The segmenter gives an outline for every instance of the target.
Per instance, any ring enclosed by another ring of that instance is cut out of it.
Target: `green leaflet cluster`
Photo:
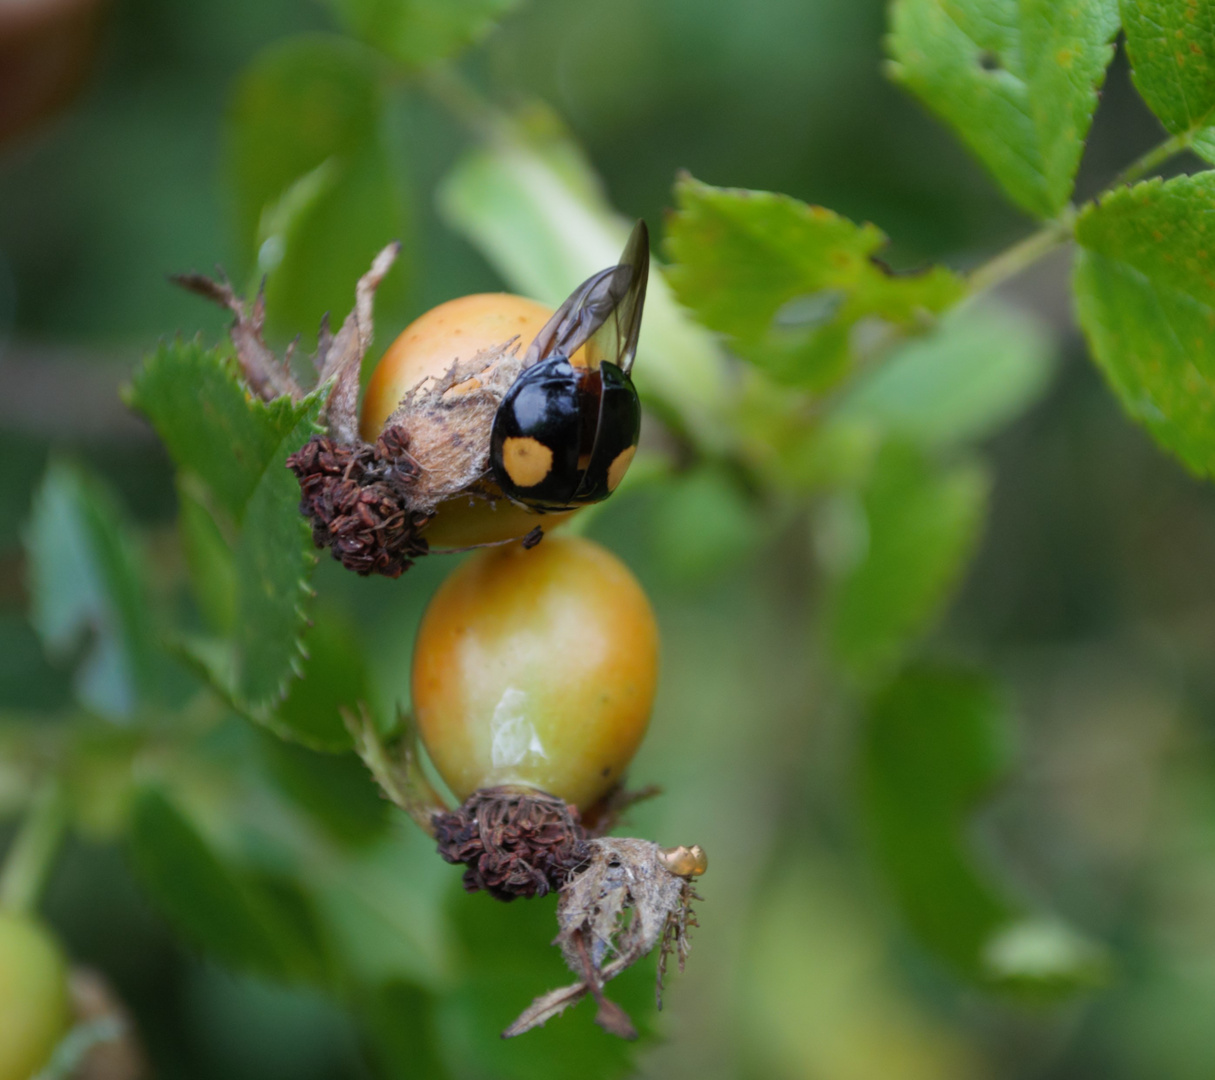
[[[1069,219],[1068,201],[1116,33],[1123,30],[1135,87],[1172,137],[1125,174],[1128,182],[1182,149],[1215,161],[1215,14],[1207,3],[1178,0],[1089,0],[1063,4],[1042,0],[896,0],[891,9],[890,72],[953,127],[1016,203],[1037,217]],[[1110,191],[1083,208],[1073,232],[1079,249],[1074,280],[1076,310],[1095,357],[1127,411],[1195,473],[1212,473],[1210,420],[1215,404],[1209,355],[1212,329],[1209,319],[1212,266],[1205,221],[1212,208],[1212,186],[1206,174],[1198,173],[1163,183],[1152,181]]]
[[[1041,388],[1046,348],[1031,326],[1014,314],[1002,336],[974,304],[951,310],[1070,238],[1077,246],[1073,284],[1076,311],[1096,361],[1128,413],[1196,474],[1215,475],[1215,242],[1215,172],[1135,182],[1183,149],[1215,161],[1215,8],[1195,0],[895,0],[890,7],[888,73],[949,124],[1016,206],[1045,223],[1039,233],[965,279],[941,267],[894,276],[878,260],[883,233],[782,195],[709,187],[687,177],[678,181],[667,243],[677,298],[762,378],[806,395],[800,418],[784,425],[775,394],[747,404],[739,421],[766,432],[789,478],[822,492],[815,547],[828,579],[822,625],[835,657],[870,699],[862,797],[874,848],[913,931],[960,973],[984,985],[1037,995],[1086,985],[1106,967],[1099,948],[985,883],[956,836],[956,820],[999,773],[998,757],[981,748],[1005,722],[989,682],[967,671],[925,666],[914,653],[963,575],[983,527],[990,479],[974,453],[959,455],[971,428],[1012,416]],[[1135,85],[1170,137],[1079,211],[1071,203],[1076,176],[1119,30],[1123,30]],[[951,805],[932,809],[925,789],[950,790]]]

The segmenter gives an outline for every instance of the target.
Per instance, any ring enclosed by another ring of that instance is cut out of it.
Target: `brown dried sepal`
[[[363,577],[373,573],[396,578],[418,557],[427,553],[429,544],[418,532],[432,516],[413,507],[408,490],[418,476],[418,467],[408,451],[409,437],[398,427],[389,427],[381,435],[374,445],[339,443],[326,436],[316,436],[285,460],[288,468],[297,476],[301,490],[300,512],[310,520],[315,546],[330,549],[334,558]]]
[[[636,1032],[625,1011],[604,996],[604,985],[658,946],[661,950],[658,971],[658,1004],[661,1009],[662,981],[669,955],[674,954],[682,971],[688,951],[688,931],[697,924],[690,904],[699,899],[689,879],[672,873],[669,852],[648,840],[605,838],[588,840],[589,864],[563,887],[558,909],[559,933],[555,943],[580,981],[538,997],[502,1035],[510,1038],[544,1024],[589,993],[598,1003],[596,1022],[607,1031],[624,1038],[636,1038]]]
[[[327,314],[323,319],[313,360],[318,385],[331,387],[325,406],[330,435],[338,442],[357,442],[357,399],[361,362],[373,339],[373,310],[375,293],[400,253],[400,242],[393,242],[380,251],[355,287],[355,305],[335,336],[330,332]],[[292,372],[293,342],[282,359],[264,342],[265,306],[264,282],[251,306],[237,294],[221,271],[218,280],[195,273],[172,276],[171,281],[228,309],[235,316],[229,334],[250,391],[267,402],[283,396],[300,401],[305,392]]]
[[[524,368],[517,338],[494,348],[483,350],[466,360],[456,360],[442,377],[424,380],[408,392],[385,424],[398,426],[409,432],[411,451],[421,470],[410,492],[416,506],[432,511],[440,502],[465,492],[491,499],[503,497],[488,481],[492,427],[499,404]]]
[[[470,892],[483,890],[502,901],[540,896],[561,888],[589,861],[588,843],[576,808],[560,799],[540,792],[504,787],[477,790],[459,809],[435,816],[433,823],[439,854],[449,863],[465,865],[464,888]]]

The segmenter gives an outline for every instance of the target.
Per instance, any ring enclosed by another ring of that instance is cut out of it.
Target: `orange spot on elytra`
[[[631,446],[622,451],[611,463],[608,470],[607,485],[610,492],[614,492],[622,480],[636,453],[636,446]]]
[[[551,471],[553,459],[553,451],[532,437],[513,437],[505,440],[503,447],[503,464],[508,476],[518,486],[522,488],[532,487],[540,483]]]

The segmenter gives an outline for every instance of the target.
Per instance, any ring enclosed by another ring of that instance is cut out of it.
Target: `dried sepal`
[[[357,753],[369,770],[385,797],[407,813],[427,835],[435,836],[435,819],[447,812],[447,807],[424,774],[421,765],[417,733],[410,718],[404,714],[399,717],[400,733],[392,746],[386,745],[380,735],[368,710],[361,705],[357,711],[343,711],[343,717]]]
[[[362,361],[373,339],[374,328],[373,311],[375,292],[400,253],[400,242],[392,242],[376,256],[368,272],[359,279],[355,292],[355,307],[346,318],[336,336],[329,337],[327,319],[322,324],[322,332],[318,337],[318,350],[314,361],[320,386],[333,380],[333,387],[326,405],[329,433],[337,441],[353,444],[358,442],[358,398]]]
[[[230,336],[245,378],[254,394],[267,400],[286,395],[297,401],[303,396],[303,391],[284,361],[279,359],[264,341],[262,334],[265,316],[264,281],[251,308],[236,294],[227,278],[220,271],[220,279],[213,279],[194,273],[172,276],[170,280],[182,287],[227,308],[236,316],[230,329]]]
[[[494,417],[503,398],[522,370],[518,339],[512,339],[499,346],[481,351],[466,360],[454,362],[442,377],[424,380],[407,393],[385,424],[406,429],[421,470],[412,493],[416,505],[429,510],[458,493],[501,498],[501,494],[480,488],[490,472],[490,444]]]
[[[400,253],[400,243],[394,241],[381,251],[355,286],[355,305],[336,335],[330,333],[327,314],[322,320],[313,366],[318,374],[317,386],[334,383],[327,404],[330,433],[341,442],[357,441],[357,399],[361,364],[373,337],[373,309],[375,292]],[[264,280],[251,306],[237,294],[221,271],[217,280],[195,273],[172,276],[171,281],[230,310],[235,317],[229,333],[250,391],[267,401],[286,395],[297,401],[305,394],[292,372],[290,362],[298,342],[293,341],[282,359],[264,342],[265,304]]]
[[[690,902],[703,900],[688,881],[684,896],[685,903],[676,911],[669,913],[659,946],[656,983],[656,1002],[658,1010],[662,1011],[663,1001],[664,980],[670,956],[675,954],[680,974],[684,972],[687,957],[690,951],[689,929],[699,926]]]
[[[385,746],[366,711],[344,715],[356,749],[385,795],[405,811],[437,842],[438,852],[448,862],[465,866],[464,885],[467,891],[485,891],[504,902],[559,891],[557,945],[579,981],[541,995],[502,1033],[506,1039],[539,1027],[589,994],[597,1002],[596,1022],[608,1032],[626,1039],[636,1038],[636,1030],[624,1010],[605,996],[604,985],[658,947],[659,951],[656,988],[659,1009],[669,958],[675,956],[681,972],[689,952],[689,930],[698,925],[691,904],[701,899],[691,884],[708,866],[700,846],[664,848],[643,839],[587,837],[576,808],[561,799],[533,789],[507,786],[480,789],[454,811],[446,809],[421,770],[416,731],[407,723],[394,751]]]
[[[688,930],[697,924],[690,903],[699,899],[688,879],[671,873],[664,850],[649,840],[602,838],[588,841],[589,864],[562,888],[558,911],[559,933],[556,940],[570,969],[580,978],[575,984],[539,996],[502,1035],[508,1039],[544,1024],[589,993],[599,1004],[596,1020],[608,1032],[626,1038],[635,1038],[635,1030],[622,1009],[603,995],[604,985],[654,949],[660,947],[658,994],[668,955],[675,952],[681,967],[688,951]]]

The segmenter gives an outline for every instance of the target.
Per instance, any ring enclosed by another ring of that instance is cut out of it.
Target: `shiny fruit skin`
[[[385,352],[368,383],[361,411],[360,433],[365,441],[373,442],[405,394],[424,379],[443,376],[455,360],[472,358],[479,351],[497,346],[517,336],[524,351],[554,313],[553,309],[536,301],[505,293],[474,294],[448,301],[425,313],[408,326]],[[547,530],[570,516],[574,511],[541,515],[503,500],[495,503],[457,496],[442,505],[423,533],[434,549],[457,549],[521,538],[540,524]],[[572,362],[584,360],[581,349]]]
[[[467,360],[482,350],[500,345],[517,335],[524,350],[553,314],[553,309],[530,299],[503,293],[471,294],[445,302],[425,313],[408,326],[386,350],[368,384],[361,411],[360,432],[365,441],[373,442],[406,393],[424,379],[443,375],[457,359]]]
[[[420,735],[440,775],[461,801],[484,786],[515,785],[537,788],[587,810],[619,781],[644,736],[652,706],[658,674],[658,631],[650,604],[635,577],[616,557],[598,545],[578,537],[554,537],[529,550],[516,545],[479,552],[460,566],[437,591],[422,620],[415,646],[412,678],[413,704]]]
[[[0,1080],[27,1080],[45,1066],[52,1052],[69,1027],[70,1017],[66,962],[60,949],[48,931],[35,920],[22,915],[0,911]]]
[[[468,496],[457,496],[441,503],[434,519],[426,525],[423,535],[428,541],[432,551],[457,550],[521,539],[539,525],[548,534],[579,510],[551,512],[542,515],[504,499],[493,502]]]

